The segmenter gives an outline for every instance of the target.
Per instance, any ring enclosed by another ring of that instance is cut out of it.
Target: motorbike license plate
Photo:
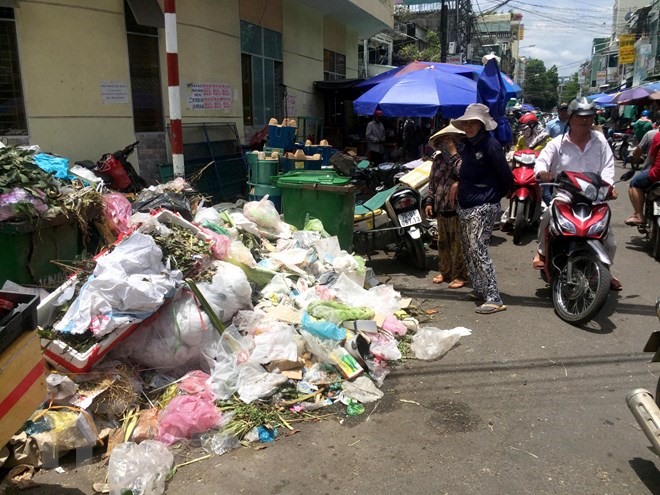
[[[418,224],[422,222],[421,216],[418,210],[414,210],[398,214],[398,220],[401,227],[407,227],[413,225]]]
[[[656,215],[660,215],[660,200],[656,200],[654,203],[653,208],[653,214]]]

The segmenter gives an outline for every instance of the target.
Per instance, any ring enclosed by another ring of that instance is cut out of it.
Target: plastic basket
[[[293,150],[294,148],[297,129],[296,127],[282,126],[268,125],[268,147],[273,148],[280,148],[286,151]]]

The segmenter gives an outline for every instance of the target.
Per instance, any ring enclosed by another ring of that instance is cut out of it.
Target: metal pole
[[[441,5],[440,28],[441,57],[441,62],[446,64],[448,49],[447,50],[448,37],[447,33],[448,21],[448,8],[445,2],[447,0],[442,0]]]
[[[165,35],[167,63],[170,124],[173,170],[174,177],[183,177],[185,174],[182,135],[181,108],[178,61],[177,25],[176,16],[176,9],[175,0],[164,0]]]

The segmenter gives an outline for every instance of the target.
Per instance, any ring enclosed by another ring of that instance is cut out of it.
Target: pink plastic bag
[[[205,432],[219,424],[221,414],[212,401],[191,395],[183,395],[173,398],[162,412],[159,419],[159,427],[158,440],[168,445],[173,444],[180,440],[189,439],[195,434]]]
[[[383,330],[385,330],[389,332],[393,335],[405,336],[407,332],[407,327],[402,323],[395,317],[391,315],[385,316],[382,326]]]
[[[213,402],[214,400],[214,395],[207,383],[211,376],[200,370],[195,370],[190,372],[183,378],[179,384],[179,389],[185,392],[189,395],[193,395],[199,398]]]
[[[211,239],[211,251],[214,258],[219,260],[223,260],[227,259],[232,241],[232,239],[224,235],[219,234],[209,229],[202,227],[199,228]]]
[[[129,221],[132,214],[132,205],[124,195],[119,193],[109,193],[103,195],[103,199],[105,216],[108,226],[116,235],[128,233],[132,230],[129,225]]]

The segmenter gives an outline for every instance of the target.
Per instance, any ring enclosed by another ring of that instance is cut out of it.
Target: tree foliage
[[[523,92],[525,101],[545,111],[549,111],[556,106],[558,98],[559,77],[557,67],[553,66],[546,70],[544,62],[538,59],[528,59],[525,72],[525,80],[523,84]]]
[[[427,36],[427,47],[421,50],[416,47],[414,43],[411,43],[402,47],[398,52],[398,58],[407,63],[416,60],[434,62],[440,62],[441,56],[441,48],[440,39],[438,33],[434,31],[428,31]]]
[[[565,102],[569,102],[577,97],[580,89],[580,86],[578,82],[578,74],[577,72],[572,75],[567,83],[561,89],[560,97],[561,101]]]

